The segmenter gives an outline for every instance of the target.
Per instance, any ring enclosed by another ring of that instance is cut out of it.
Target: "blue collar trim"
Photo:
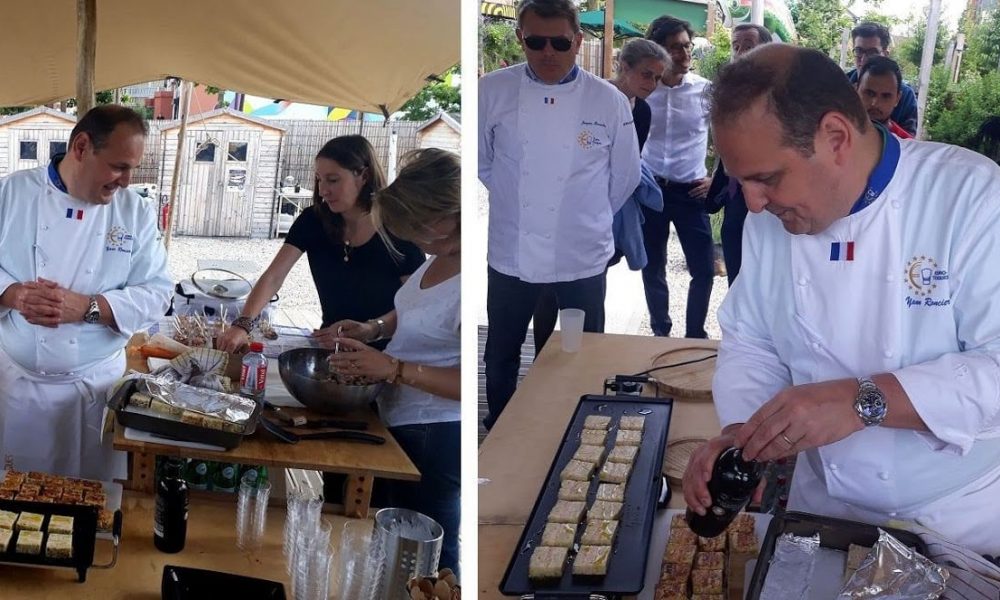
[[[58,171],[58,165],[65,156],[65,153],[58,153],[53,156],[48,167],[48,175],[51,182],[55,187],[64,193],[68,193],[68,190]]]
[[[897,138],[889,133],[881,124],[874,124],[883,139],[883,147],[880,159],[871,174],[865,189],[852,208],[849,214],[854,214],[862,210],[871,204],[880,196],[891,180],[897,167],[900,156],[900,144]]]
[[[574,81],[577,77],[580,71],[579,65],[574,65],[567,75],[555,85],[562,85]],[[537,82],[545,84],[535,73],[529,65],[525,63],[527,73],[529,78]]]

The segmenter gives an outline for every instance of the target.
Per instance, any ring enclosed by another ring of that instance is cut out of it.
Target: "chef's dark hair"
[[[863,22],[854,28],[851,32],[851,37],[852,43],[858,38],[878,37],[883,51],[887,50],[891,43],[891,36],[887,27],[879,23],[873,22]]]
[[[693,40],[695,33],[689,22],[668,15],[664,15],[651,22],[646,31],[645,38],[665,47],[666,38],[683,32],[687,32],[689,38]]]
[[[77,137],[81,134],[87,134],[89,139],[95,150],[100,150],[107,146],[108,139],[114,130],[120,125],[126,125],[144,136],[148,136],[148,126],[144,118],[137,112],[130,108],[113,104],[106,104],[92,108],[79,120],[73,129],[69,138],[68,147],[71,148]]]
[[[830,112],[839,112],[864,133],[869,128],[869,119],[857,92],[843,72],[828,56],[816,50],[784,46],[780,47],[795,55],[786,60],[774,57],[772,53],[756,50],[740,60],[726,64],[719,71],[711,87],[708,99],[713,125],[733,123],[760,98],[765,98],[768,111],[781,123],[783,145],[796,149],[805,156],[813,156],[815,133],[823,117]]]
[[[867,73],[875,76],[892,75],[895,77],[897,84],[897,92],[901,92],[902,88],[902,75],[898,63],[890,58],[882,56],[876,56],[868,59],[860,69],[858,77],[858,81],[859,87],[861,81]]]
[[[385,186],[385,175],[373,148],[367,139],[360,135],[346,135],[331,139],[321,148],[316,157],[334,161],[344,169],[364,176],[365,182],[359,192],[356,204],[368,213],[371,209],[373,195]],[[324,229],[334,243],[339,244],[343,243],[344,220],[342,216],[331,211],[319,195],[319,181],[318,176],[314,182],[313,209],[319,216]]]
[[[522,0],[518,3],[517,16],[517,24],[519,29],[522,25],[525,13],[530,10],[540,17],[548,19],[551,18],[564,18],[568,20],[575,34],[581,31],[578,8],[569,0]]]

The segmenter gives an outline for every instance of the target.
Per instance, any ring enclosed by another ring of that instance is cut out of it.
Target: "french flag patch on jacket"
[[[831,246],[830,261],[854,261],[854,250],[855,242],[851,241],[846,242],[832,242]]]
[[[71,208],[67,208],[66,213],[66,218],[68,219],[83,220],[83,210],[75,210],[75,211]]]

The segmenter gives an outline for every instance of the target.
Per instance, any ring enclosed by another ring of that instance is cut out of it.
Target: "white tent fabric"
[[[442,74],[460,59],[460,0],[450,0],[172,0],[161,2],[142,0],[97,0],[97,43],[94,90],[103,90],[174,76],[208,85],[260,96],[374,112],[394,112],[427,83],[427,77]],[[0,106],[36,105],[74,97],[77,62],[77,23],[76,0],[0,1],[0,55],[4,58],[0,73]]]

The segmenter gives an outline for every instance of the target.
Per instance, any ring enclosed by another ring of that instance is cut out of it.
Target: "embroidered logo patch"
[[[106,252],[116,252],[131,253],[133,250],[133,245],[134,237],[130,234],[121,226],[115,225],[108,231],[106,238]]]
[[[577,141],[581,148],[588,149],[602,145],[602,140],[588,130],[583,130],[578,134]]]
[[[918,296],[928,296],[938,287],[938,283],[949,279],[948,271],[940,268],[935,259],[925,256],[914,256],[907,264],[904,274],[908,285],[911,291]]]

